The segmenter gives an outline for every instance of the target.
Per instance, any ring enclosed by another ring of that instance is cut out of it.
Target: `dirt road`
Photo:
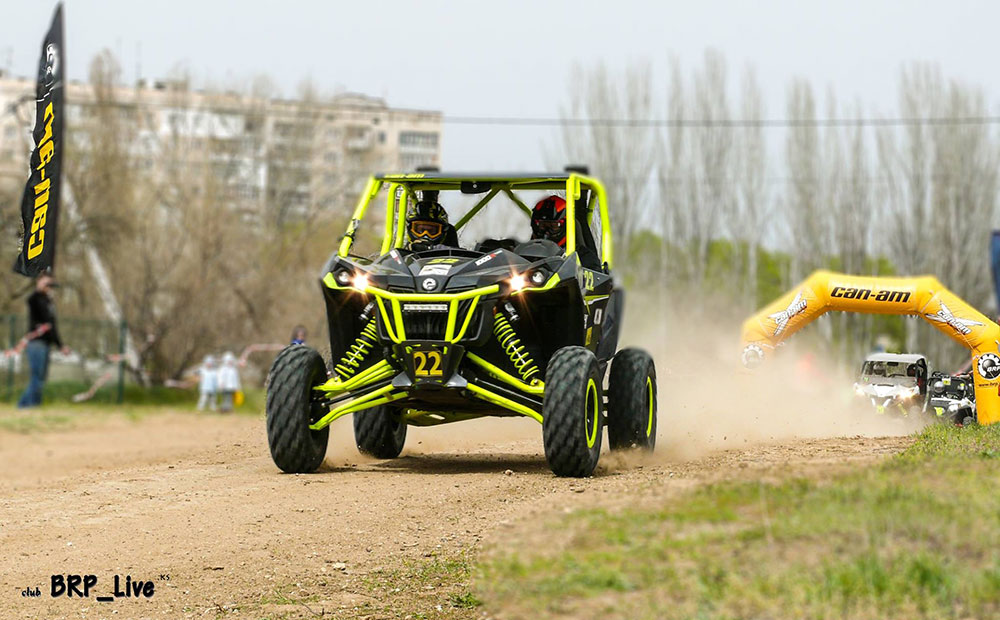
[[[3,560],[0,618],[74,618],[275,617],[480,618],[485,610],[468,604],[469,550],[478,549],[485,538],[497,541],[533,515],[612,501],[651,489],[667,493],[722,476],[761,475],[793,469],[821,472],[896,451],[909,440],[902,438],[809,439],[744,447],[690,460],[668,447],[656,460],[640,461],[605,455],[597,476],[586,480],[555,479],[545,466],[537,424],[527,420],[492,420],[455,425],[452,429],[412,429],[403,458],[389,462],[365,461],[351,445],[350,420],[341,420],[332,428],[332,443],[322,474],[303,476],[279,474],[268,456],[262,418],[154,414],[137,421],[105,415],[97,425],[80,424],[76,430],[22,434],[0,432],[0,545]],[[51,574],[94,574],[98,580],[87,599],[49,597]],[[113,594],[115,575],[133,580],[153,581],[153,596],[98,602],[95,597]],[[23,596],[26,589],[38,587],[41,597]]]

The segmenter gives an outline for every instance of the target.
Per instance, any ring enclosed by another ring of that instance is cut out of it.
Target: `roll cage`
[[[613,262],[612,228],[608,211],[606,189],[597,179],[578,173],[501,174],[493,173],[482,174],[466,173],[436,173],[407,173],[377,174],[369,178],[355,209],[338,251],[339,257],[346,258],[354,244],[356,233],[369,207],[383,188],[387,189],[384,230],[380,250],[381,255],[405,246],[405,216],[409,204],[416,201],[418,191],[460,191],[465,194],[484,194],[483,198],[455,223],[456,230],[461,229],[499,195],[504,194],[530,218],[532,209],[517,195],[518,191],[540,190],[566,191],[567,222],[565,255],[569,256],[577,252],[578,226],[581,240],[594,251],[598,252],[589,223],[596,208],[601,224],[600,262],[605,271],[609,273]],[[579,203],[583,203],[583,209],[577,209]]]

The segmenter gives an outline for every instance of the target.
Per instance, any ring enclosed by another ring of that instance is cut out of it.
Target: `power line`
[[[170,109],[246,116],[259,115],[309,122],[320,120],[325,113],[346,112],[376,116],[401,112],[439,117],[444,124],[490,126],[646,128],[672,128],[679,129],[716,128],[720,129],[873,127],[934,126],[980,126],[1000,124],[1000,116],[928,117],[880,117],[792,119],[785,118],[753,119],[725,118],[721,119],[607,118],[450,115],[434,111],[375,107],[346,103],[319,103],[319,109],[287,110],[279,106],[300,103],[293,101],[267,102],[260,108],[245,102],[241,104],[228,101],[202,102],[179,101],[175,102],[142,100],[102,102],[70,99],[67,104],[93,108],[105,107],[134,109],[145,108]],[[205,96],[199,92],[191,94]]]
[[[602,127],[625,128],[755,128],[842,127],[883,127],[928,125],[933,126],[967,126],[1000,124],[1000,116],[944,117],[849,118],[787,119],[649,119],[591,118],[519,117],[470,116],[458,116],[444,115],[441,120],[447,124],[476,125]]]

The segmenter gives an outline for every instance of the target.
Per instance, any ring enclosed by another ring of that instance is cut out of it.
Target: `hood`
[[[865,384],[863,383],[859,385],[862,392],[867,395],[882,398],[894,397],[909,393],[911,389],[916,385],[906,385],[899,383],[891,383]]]
[[[537,266],[547,261],[533,263],[510,251],[499,249],[486,253],[452,249],[442,249],[409,254],[394,250],[369,267],[373,285],[393,289],[406,289],[429,294],[482,287],[510,277],[514,273],[526,272],[533,264]]]

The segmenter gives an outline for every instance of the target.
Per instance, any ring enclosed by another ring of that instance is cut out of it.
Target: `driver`
[[[567,214],[566,201],[561,197],[553,195],[542,199],[533,207],[531,220],[532,240],[549,240],[558,245],[561,249],[565,250],[567,231],[566,222]],[[588,269],[597,271],[601,269],[601,262],[596,252],[583,241],[579,223],[576,229],[576,239],[575,248],[582,266]]]
[[[406,228],[411,250],[425,250],[440,245],[452,247],[458,247],[457,234],[454,227],[449,223],[447,213],[443,207],[435,200],[424,199],[417,202],[406,218]]]

